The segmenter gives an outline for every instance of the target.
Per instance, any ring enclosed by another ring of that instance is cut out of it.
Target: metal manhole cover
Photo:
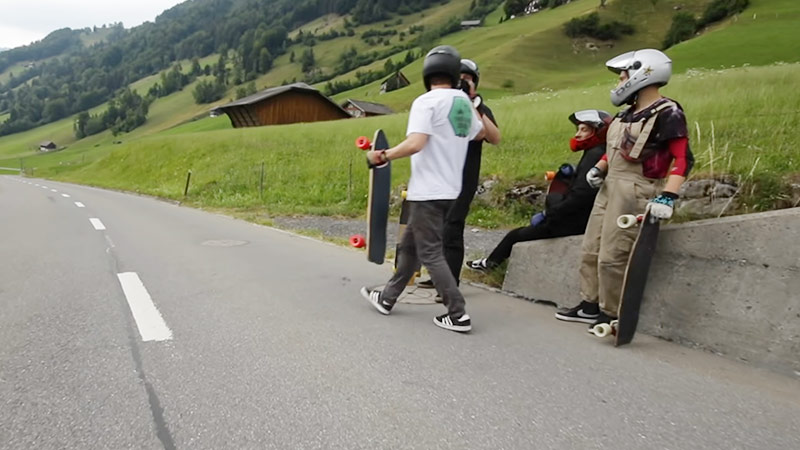
[[[245,245],[249,242],[241,240],[219,239],[221,240],[208,240],[201,243],[201,245],[205,246],[214,247],[232,247]]]

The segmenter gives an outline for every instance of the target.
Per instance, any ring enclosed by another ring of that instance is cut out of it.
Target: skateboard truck
[[[634,214],[625,214],[618,217],[617,222],[617,227],[624,229],[630,228],[641,223],[644,217],[644,214],[632,215]]]

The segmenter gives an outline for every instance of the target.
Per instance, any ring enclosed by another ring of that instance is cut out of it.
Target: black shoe
[[[445,329],[458,332],[469,332],[471,329],[471,321],[468,314],[463,314],[460,318],[456,319],[452,318],[448,313],[440,316],[434,317],[433,321],[438,326]]]
[[[371,303],[380,313],[385,315],[389,315],[392,309],[393,305],[385,301],[381,300],[381,291],[362,287],[360,291],[361,295]]]
[[[595,321],[590,324],[592,325],[588,328],[588,332],[594,334],[594,327],[600,324],[609,324],[613,321],[617,320],[617,319],[606,314],[602,311],[599,311],[598,317]]]
[[[465,266],[469,269],[485,273],[489,272],[493,267],[494,265],[485,258],[482,258],[477,260],[467,261],[465,262]]]
[[[421,281],[417,282],[417,287],[427,289],[431,289],[435,288],[432,279],[427,279],[429,280]]]
[[[556,318],[560,320],[574,322],[579,322],[593,324],[598,318],[600,313],[598,304],[586,301],[582,301],[579,305],[570,309],[563,309],[558,311],[555,315]]]

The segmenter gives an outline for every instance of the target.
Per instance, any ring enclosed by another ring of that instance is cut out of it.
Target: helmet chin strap
[[[639,92],[638,91],[627,98],[625,102],[628,105],[633,106],[636,102],[638,99]]]

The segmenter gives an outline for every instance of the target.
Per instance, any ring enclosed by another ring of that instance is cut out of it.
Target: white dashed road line
[[[77,202],[74,202],[76,206],[80,208],[84,208],[86,206],[83,203],[79,202],[75,201]]]
[[[172,332],[171,332],[139,277],[137,273],[133,272],[118,273],[118,278],[143,341],[162,341],[172,339]]]
[[[90,218],[89,220],[96,230],[106,230],[106,228],[102,222],[97,218]]]
[[[70,195],[68,194],[62,193],[62,195],[61,193],[62,197],[66,198],[70,198]]]
[[[59,192],[55,189],[51,189],[51,192]]]

